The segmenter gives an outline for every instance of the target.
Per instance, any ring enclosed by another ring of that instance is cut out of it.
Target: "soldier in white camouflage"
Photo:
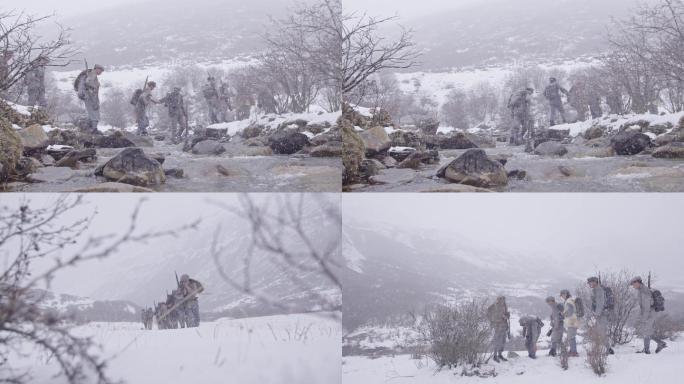
[[[28,96],[28,106],[37,106],[45,108],[47,106],[47,102],[45,92],[45,68],[49,61],[47,58],[41,57],[34,61],[33,68],[27,72],[24,78]]]

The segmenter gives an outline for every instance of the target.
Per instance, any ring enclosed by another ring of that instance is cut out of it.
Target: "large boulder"
[[[192,153],[198,155],[219,155],[226,152],[226,148],[220,143],[214,140],[205,140],[197,143],[192,147]]]
[[[125,132],[124,137],[134,143],[135,147],[154,147],[154,141],[153,137],[146,135],[146,136],[134,134],[135,133]]]
[[[436,135],[439,128],[440,124],[439,120],[432,118],[427,118],[419,120],[416,124],[416,127],[426,134],[431,135]]]
[[[79,167],[79,162],[82,161],[93,159],[96,157],[96,151],[92,148],[82,150],[73,150],[69,152],[65,155],[60,158],[54,165],[56,167],[66,167],[70,168],[75,169]]]
[[[420,137],[416,132],[400,130],[392,132],[389,136],[391,140],[391,145],[395,147],[410,147],[418,149],[422,146],[421,142]]]
[[[366,156],[371,157],[386,151],[392,146],[392,142],[384,127],[377,126],[372,128],[365,131],[361,132],[360,136],[364,143],[366,150]]]
[[[42,126],[38,125],[32,125],[24,129],[19,130],[18,132],[21,138],[22,143],[23,147],[23,152],[27,155],[43,151],[49,144],[49,139]]]
[[[405,159],[399,163],[396,167],[398,168],[402,168],[419,169],[422,165],[427,164],[435,164],[439,163],[439,153],[435,150],[428,150],[426,151],[416,151],[412,153]]]
[[[589,128],[583,133],[584,138],[588,140],[591,140],[599,138],[603,136],[605,132],[605,128],[601,126],[593,126]]]
[[[356,131],[350,120],[345,117],[349,116],[345,114],[340,118],[339,125],[341,126],[342,134],[343,151],[342,152],[342,160],[344,168],[343,177],[343,184],[347,185],[356,181],[360,178],[359,172],[361,164],[364,158],[365,150],[364,141]]]
[[[256,124],[252,124],[243,129],[240,133],[240,136],[244,138],[244,139],[248,139],[255,138],[259,136],[263,133],[265,129],[265,125]]]
[[[136,145],[133,141],[122,132],[120,131],[116,131],[109,135],[96,137],[94,141],[95,146],[101,148],[122,148],[135,147]]]
[[[227,134],[227,128],[222,128],[209,126],[204,129],[204,136],[214,139],[220,139],[226,136]]]
[[[0,181],[6,180],[9,175],[14,173],[18,162],[22,155],[23,150],[21,137],[19,135],[13,128],[11,123],[7,120],[1,117],[0,118]]]
[[[315,157],[340,157],[342,154],[342,142],[330,142],[329,143],[312,148],[310,152],[310,156]]]
[[[444,149],[466,149],[479,148],[465,133],[461,132],[457,132],[446,136],[438,136],[438,144],[439,148]]]
[[[504,186],[508,184],[508,178],[505,169],[501,163],[488,157],[484,150],[480,149],[470,149],[449,164],[443,167],[438,171],[437,176],[445,179],[451,182],[469,185],[481,188],[490,188]]]
[[[160,163],[146,155],[141,148],[126,148],[120,152],[114,157],[104,164],[99,173],[109,180],[129,184],[145,187],[164,183],[166,180],[165,172]]]
[[[308,137],[302,133],[290,131],[280,131],[268,137],[268,144],[269,146],[275,154],[282,154],[289,155],[301,151],[302,149],[310,144]]]
[[[684,143],[678,142],[674,142],[657,148],[652,155],[652,156],[656,158],[673,159],[684,159]]]
[[[554,141],[549,141],[539,144],[534,150],[534,154],[542,156],[553,156],[560,157],[565,155],[568,153],[568,149],[562,144],[558,142]]]
[[[638,131],[629,130],[618,133],[611,140],[611,144],[617,155],[635,155],[640,153],[650,146],[651,142],[650,137]]]

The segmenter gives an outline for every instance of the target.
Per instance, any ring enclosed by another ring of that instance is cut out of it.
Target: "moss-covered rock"
[[[22,156],[23,148],[21,143],[21,139],[17,132],[13,129],[12,125],[7,119],[0,117],[0,181],[5,181],[10,175],[14,173],[18,162]]]

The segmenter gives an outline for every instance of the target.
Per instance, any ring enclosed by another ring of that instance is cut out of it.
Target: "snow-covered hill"
[[[506,295],[513,315],[531,314],[546,317],[548,311],[543,299],[566,288],[574,289],[583,282],[584,274],[593,273],[592,266],[578,266],[569,270],[559,255],[548,254],[543,257],[507,251],[504,244],[497,244],[494,232],[490,243],[476,242],[447,229],[408,230],[399,223],[369,226],[353,218],[345,219],[343,234],[343,254],[347,265],[343,272],[344,294],[344,328],[351,333],[360,326],[368,324],[381,325],[396,316],[404,316],[411,312],[421,313],[425,304],[463,301],[477,297],[492,298],[499,295]],[[673,287],[660,287],[667,297],[669,314],[677,318],[684,317],[684,295]]]
[[[587,365],[584,351],[580,348],[580,358],[570,358],[569,370],[563,371],[560,366],[559,360],[545,356],[547,351],[539,351],[538,359],[533,360],[526,358],[526,352],[517,351],[521,357],[513,359],[507,363],[499,364],[491,363],[482,367],[481,371],[495,370],[496,377],[485,378],[460,376],[461,370],[444,370],[437,372],[435,364],[426,359],[416,360],[409,355],[390,356],[373,359],[365,357],[351,356],[343,358],[343,384],[361,383],[368,384],[377,384],[389,382],[404,384],[412,383],[429,384],[463,383],[522,384],[547,382],[564,384],[585,383],[619,384],[630,383],[652,383],[673,384],[680,381],[676,377],[684,355],[684,341],[669,342],[669,347],[659,354],[646,355],[634,353],[639,349],[635,342],[631,345],[616,348],[616,355],[608,357],[608,372],[604,377],[598,378]]]
[[[49,312],[52,311],[68,316],[78,323],[94,322],[101,321],[111,322],[136,321],[140,318],[140,310],[139,306],[130,301],[116,300],[95,300],[88,298],[62,294],[37,289],[29,291],[29,297],[39,302],[41,309]]]
[[[280,17],[291,3],[286,1],[256,0],[247,2],[239,0],[195,0],[190,3],[180,0],[153,0],[130,3],[67,19],[62,22],[72,29],[72,39],[91,64],[98,62],[104,65],[147,64],[191,59],[195,61],[216,60],[254,54],[263,48],[263,36],[270,22],[269,16]]]
[[[92,336],[103,348],[103,357],[111,359],[108,364],[108,373],[114,380],[122,380],[130,384],[156,383],[173,384],[189,383],[216,384],[234,383],[247,384],[285,383],[314,384],[339,382],[341,366],[340,361],[340,349],[341,329],[338,321],[327,315],[288,315],[237,320],[223,319],[212,322],[206,322],[196,329],[160,330],[144,331],[140,323],[94,323],[78,328],[74,332],[84,336]],[[39,351],[26,349],[29,355],[10,360],[15,369],[31,367],[33,376],[31,383],[42,384],[56,384],[67,383],[63,378],[52,378],[57,371],[56,360]]]
[[[424,53],[420,60],[424,70],[442,70],[455,67],[527,61],[574,59],[578,57],[594,55],[605,49],[608,27],[612,18],[623,19],[639,0],[559,0],[555,1],[541,0],[511,1],[505,0],[478,1],[454,10],[437,10],[429,15],[404,22],[410,28],[414,29],[416,44]]]

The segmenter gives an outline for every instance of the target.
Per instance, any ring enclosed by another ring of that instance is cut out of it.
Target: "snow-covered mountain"
[[[426,304],[465,300],[475,297],[507,296],[509,307],[516,313],[532,313],[547,317],[547,309],[542,299],[550,295],[557,295],[562,288],[574,289],[583,283],[586,273],[592,273],[589,266],[577,266],[573,271],[553,256],[526,255],[505,251],[505,244],[498,244],[494,232],[490,243],[478,243],[452,232],[447,228],[440,230],[427,229],[407,231],[401,224],[369,225],[351,221],[346,218],[343,230],[343,252],[347,266],[343,273],[344,293],[344,328],[350,331],[362,325],[375,322],[382,323],[393,316],[407,314],[412,311],[420,312]],[[684,316],[684,294],[667,288],[668,306],[676,316]]]
[[[106,65],[139,65],[190,59],[197,61],[219,60],[253,54],[263,48],[263,35],[269,22],[269,16],[280,17],[290,3],[270,0],[196,0],[189,3],[183,0],[151,0],[127,4],[64,20],[64,24],[72,29],[72,39],[92,65],[96,62]]]
[[[636,0],[553,0],[529,0],[523,1],[493,0],[479,2],[453,10],[444,10],[402,23],[415,31],[415,41],[424,54],[421,58],[422,69],[438,70],[456,67],[506,63],[517,61],[541,61],[573,59],[583,56],[592,56],[605,49],[608,29],[612,18],[622,19],[640,2]]]
[[[39,299],[41,309],[50,312],[55,312],[70,317],[75,321],[79,323],[96,322],[125,322],[138,321],[140,318],[140,307],[133,302],[121,300],[96,300],[88,298],[71,295],[59,294],[39,289],[29,290],[29,296],[35,299]]]
[[[241,317],[280,313],[283,311],[264,304],[235,289],[223,278],[212,253],[213,236],[220,221],[222,228],[219,244],[224,248],[218,265],[229,275],[241,282],[244,270],[243,258],[249,251],[251,240],[251,229],[246,222],[237,221],[225,223],[222,217],[219,221],[205,220],[197,232],[189,233],[176,241],[158,242],[152,246],[134,247],[112,257],[111,266],[89,294],[97,298],[113,298],[131,301],[141,306],[148,306],[165,299],[167,293],[176,288],[175,272],[180,276],[185,273],[203,284],[205,291],[200,296],[200,310],[212,318],[219,316]],[[294,282],[288,272],[272,255],[255,252],[251,263],[252,289],[280,303],[292,307],[294,312],[303,312],[320,310],[312,299],[312,294],[319,294],[341,303],[341,292],[317,272],[301,273],[297,276],[300,282]],[[334,243],[339,234],[334,228],[318,225],[325,220],[320,217],[323,213],[312,211],[304,225],[315,241],[325,245]]]

